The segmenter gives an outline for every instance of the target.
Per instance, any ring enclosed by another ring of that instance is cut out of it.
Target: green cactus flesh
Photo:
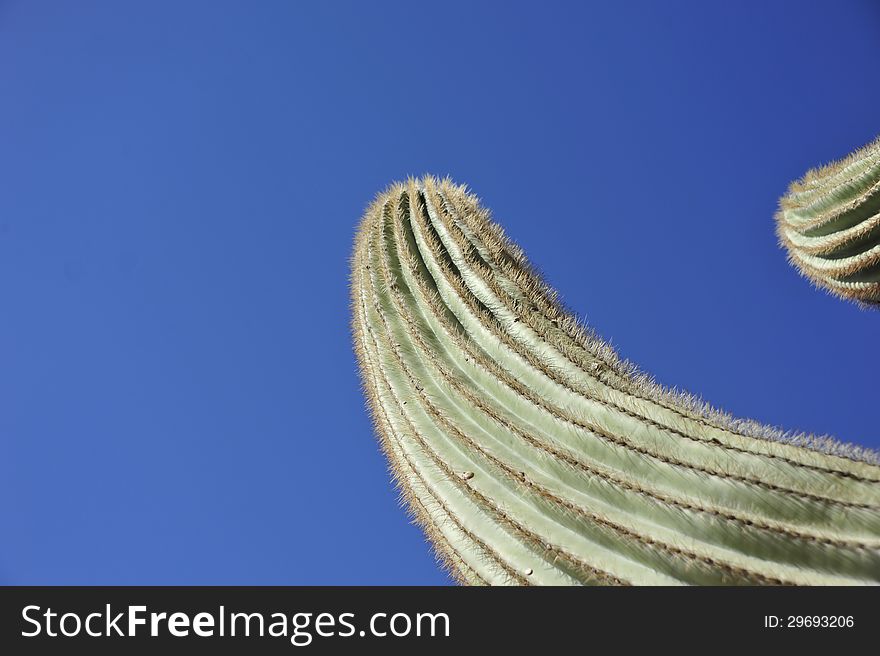
[[[880,467],[873,453],[825,439],[789,435],[709,409],[694,398],[666,390],[624,361],[568,312],[471,194],[447,181],[425,178],[391,186],[368,209],[359,230],[352,262],[353,333],[363,382],[380,440],[407,503],[447,567],[461,583],[482,584],[859,584],[880,582]]]
[[[808,279],[838,296],[873,306],[880,304],[880,139],[839,161],[807,173],[803,179],[792,184],[788,192],[782,199],[776,216],[778,236],[782,245],[787,249],[790,260]]]

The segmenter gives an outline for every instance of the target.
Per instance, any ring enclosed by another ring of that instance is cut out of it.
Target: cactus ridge
[[[880,582],[880,470],[874,452],[803,434],[794,435],[724,415],[691,396],[662,388],[627,362],[569,313],[475,197],[449,181],[428,177],[390,186],[367,210],[358,232],[352,262],[352,328],[363,383],[380,442],[405,501],[447,567],[464,584],[843,584]],[[874,164],[859,159],[822,174],[840,184],[871,178]],[[791,193],[821,197],[815,172]]]
[[[809,172],[800,180],[791,185],[788,192],[781,200],[776,217],[777,233],[780,243],[788,252],[789,261],[806,277],[816,285],[842,298],[853,300],[865,306],[880,304],[880,138],[842,160]]]

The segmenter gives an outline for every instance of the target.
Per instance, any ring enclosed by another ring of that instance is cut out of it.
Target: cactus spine
[[[789,437],[748,421],[739,421],[657,385],[626,363],[564,310],[524,257],[466,189],[430,177],[391,186],[368,209],[358,232],[352,263],[353,332],[363,383],[380,440],[405,499],[446,565],[462,583],[481,584],[852,584],[880,582],[880,467],[871,453],[809,436]]]
[[[792,184],[780,203],[780,208],[776,215],[777,231],[782,246],[787,249],[790,261],[812,282],[840,297],[857,301],[864,305],[880,305],[880,139],[839,161],[809,172],[799,181]]]

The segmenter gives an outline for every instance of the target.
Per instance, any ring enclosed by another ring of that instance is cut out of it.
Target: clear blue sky
[[[878,135],[880,7],[872,1],[739,3],[698,0],[663,2],[23,2],[0,2],[0,583],[432,584],[449,582],[400,508],[364,409],[348,329],[347,262],[356,221],[374,194],[392,180],[432,171],[471,185],[574,308],[618,348],[666,384],[686,388],[737,414],[878,447],[876,341],[880,317],[815,291],[790,268],[775,243],[772,219],[778,196],[809,167],[843,155]]]

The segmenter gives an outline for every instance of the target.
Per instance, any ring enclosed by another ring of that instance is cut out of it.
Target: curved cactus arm
[[[735,420],[686,396],[668,392],[618,358],[610,347],[582,327],[561,305],[519,251],[466,189],[430,177],[392,186],[370,206],[360,227],[352,263],[353,332],[364,385],[380,439],[405,498],[444,562],[461,582],[480,584],[846,584],[880,582],[880,468],[867,452],[807,436],[791,439],[769,428]]]
[[[789,260],[812,282],[838,296],[868,305],[880,305],[880,139],[844,159],[807,173],[803,179],[792,184],[787,194],[781,199],[780,208],[776,215],[777,231],[781,244],[788,252]]]

